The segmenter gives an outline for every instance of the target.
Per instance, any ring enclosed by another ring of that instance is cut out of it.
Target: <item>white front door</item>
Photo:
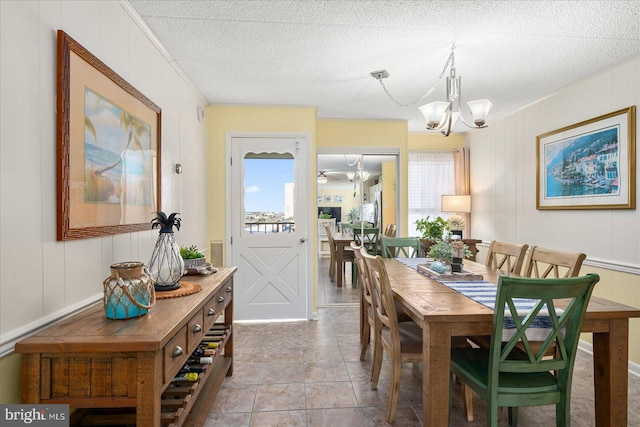
[[[238,267],[234,282],[234,319],[241,320],[307,319],[308,313],[308,208],[310,204],[308,198],[308,139],[304,137],[241,137],[231,136],[230,141],[232,158],[229,162],[231,183],[230,201],[231,257],[230,264]]]

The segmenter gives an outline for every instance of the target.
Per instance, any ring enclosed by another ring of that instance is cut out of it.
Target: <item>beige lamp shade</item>
[[[470,195],[442,195],[441,202],[441,212],[470,213],[471,203]]]

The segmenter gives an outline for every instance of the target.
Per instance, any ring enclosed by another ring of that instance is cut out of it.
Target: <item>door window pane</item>
[[[269,234],[287,232],[293,232],[295,228],[295,197],[294,160],[292,155],[288,153],[281,154],[265,153],[250,153],[244,157],[244,201],[244,232],[251,234]]]

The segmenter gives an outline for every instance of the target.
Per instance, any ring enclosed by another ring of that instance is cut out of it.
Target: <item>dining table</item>
[[[343,268],[345,261],[343,257],[343,253],[345,248],[349,246],[354,239],[353,233],[344,232],[333,234],[333,238],[335,247],[336,261],[336,287],[343,287],[344,276],[344,272]]]
[[[418,271],[415,267],[426,259],[413,261],[413,266],[394,259],[384,259],[394,296],[409,316],[423,329],[423,426],[448,426],[451,338],[457,336],[491,335],[493,313],[492,309],[454,290],[442,283]],[[592,334],[593,342],[595,409],[595,421],[597,426],[627,426],[629,319],[640,317],[640,309],[598,297],[591,296],[581,331]],[[479,263],[465,260],[463,270],[483,276],[483,280],[497,285],[502,272]]]

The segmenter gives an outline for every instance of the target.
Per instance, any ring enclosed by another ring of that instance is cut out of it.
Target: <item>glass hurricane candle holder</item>
[[[149,273],[154,283],[155,291],[166,291],[178,289],[180,286],[179,281],[185,273],[184,261],[180,255],[180,250],[178,245],[176,244],[173,229],[174,225],[179,231],[181,219],[177,217],[178,213],[173,213],[168,217],[162,212],[157,212],[156,217],[152,222],[152,229],[159,225],[161,229],[149,263]]]

